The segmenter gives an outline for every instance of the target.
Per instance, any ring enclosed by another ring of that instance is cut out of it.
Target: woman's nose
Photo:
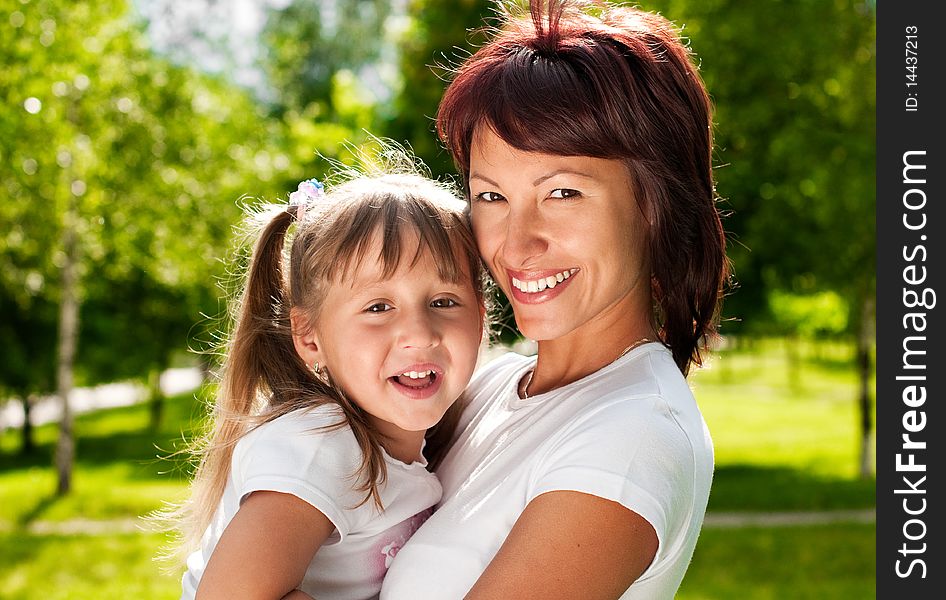
[[[545,253],[548,248],[548,240],[545,234],[545,223],[538,211],[528,207],[517,207],[512,209],[507,213],[505,225],[505,236],[502,249],[502,255],[503,261],[507,267],[516,268],[528,268],[536,266],[535,259]]]

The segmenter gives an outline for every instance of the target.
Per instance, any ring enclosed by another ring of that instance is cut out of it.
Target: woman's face
[[[564,156],[525,152],[513,148],[488,128],[478,129],[472,144],[469,182],[472,206],[472,223],[479,249],[495,280],[510,300],[519,330],[532,340],[551,340],[571,336],[598,336],[631,319],[649,325],[651,316],[650,265],[647,253],[644,217],[633,195],[631,175],[622,161],[578,156]]]

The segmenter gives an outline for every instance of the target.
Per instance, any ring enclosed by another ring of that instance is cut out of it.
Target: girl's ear
[[[310,367],[317,363],[325,364],[324,356],[315,328],[301,309],[294,307],[290,311],[290,317],[291,331],[294,347],[297,353],[302,359],[304,363]]]

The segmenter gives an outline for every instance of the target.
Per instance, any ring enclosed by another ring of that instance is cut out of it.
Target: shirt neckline
[[[658,341],[651,341],[640,345],[601,368],[573,382],[551,390],[524,398],[520,398],[518,394],[519,382],[530,369],[534,369],[537,361],[537,355],[526,357],[526,361],[516,369],[508,389],[509,397],[507,404],[509,408],[514,410],[539,404],[560,393],[566,393],[586,385],[590,382],[618,368],[628,362],[643,354],[662,349],[667,350],[663,343]]]
[[[424,456],[423,451],[426,445],[426,438],[422,442],[420,450],[420,459],[414,461],[410,463],[406,463],[390,455],[384,447],[379,444],[385,462],[398,468],[409,471],[423,470],[426,474],[427,470],[428,462]]]

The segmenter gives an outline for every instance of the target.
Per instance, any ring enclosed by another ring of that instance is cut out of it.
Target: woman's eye
[[[560,188],[551,191],[549,195],[550,198],[566,199],[570,198],[581,197],[581,192],[577,190],[565,188]]]
[[[458,306],[458,303],[454,299],[450,298],[437,298],[430,303],[433,308],[448,308]]]
[[[366,310],[366,312],[375,313],[381,313],[389,311],[393,308],[390,304],[381,302],[370,305]]]
[[[475,195],[474,198],[475,200],[484,202],[489,203],[503,200],[504,198],[502,195],[495,192],[482,192]]]

